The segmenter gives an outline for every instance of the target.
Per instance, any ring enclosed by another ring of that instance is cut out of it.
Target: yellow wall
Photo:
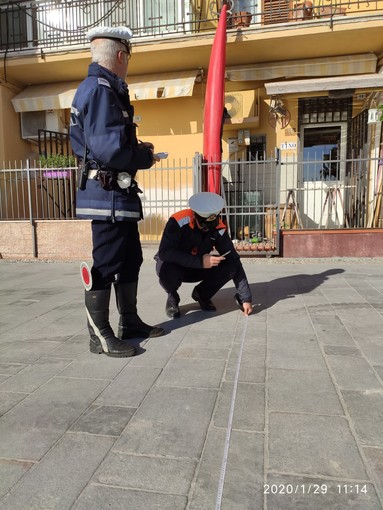
[[[19,162],[29,157],[31,151],[30,144],[21,139],[21,135],[19,114],[16,113],[11,102],[11,98],[15,96],[17,92],[3,84],[0,83],[0,160],[1,164],[11,162],[14,166],[14,161]]]
[[[203,112],[203,99],[202,94],[203,92],[201,84],[196,84],[194,88],[194,93],[192,97],[187,97],[171,99],[163,99],[139,101],[134,101],[135,115],[141,117],[141,120],[137,122],[138,126],[138,136],[140,140],[152,142],[155,146],[155,151],[160,152],[164,151],[169,153],[169,161],[187,158],[190,162],[196,152],[202,152],[203,148],[202,134]]]

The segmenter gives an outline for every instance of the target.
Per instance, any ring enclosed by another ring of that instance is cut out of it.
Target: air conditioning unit
[[[46,111],[21,112],[21,136],[23,139],[36,140],[38,139],[38,129],[62,133],[66,132],[64,118],[64,112],[61,110],[49,110]]]
[[[225,94],[225,106],[227,110],[228,117],[227,118],[228,123],[237,124],[243,123],[245,119],[249,122],[255,121],[258,117],[259,105],[259,95],[258,90],[245,90],[247,91],[232,92]]]

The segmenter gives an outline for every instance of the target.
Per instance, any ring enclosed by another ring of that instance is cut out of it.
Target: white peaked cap
[[[89,30],[86,35],[87,39],[90,41],[97,38],[107,38],[120,40],[122,42],[127,41],[133,37],[133,33],[131,29],[127,27],[122,26],[116,27],[108,27],[103,26],[99,27],[95,27]]]
[[[211,192],[201,192],[197,193],[190,197],[189,202],[189,207],[196,213],[203,218],[207,218],[212,215],[220,213],[224,206],[224,202],[223,198],[219,195]]]

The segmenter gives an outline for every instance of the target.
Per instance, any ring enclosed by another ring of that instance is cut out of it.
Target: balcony
[[[54,1],[36,1],[3,3],[0,7],[0,51],[5,53],[28,52],[38,53],[73,48],[83,49],[88,43],[85,37],[87,30],[96,25],[116,26],[127,25],[133,29],[136,41],[146,42],[207,34],[214,32],[218,20],[221,1],[207,2],[196,0],[189,2],[170,0],[146,0],[94,1],[72,0]],[[293,26],[321,23],[347,22],[365,19],[383,19],[383,0],[378,0],[372,3],[368,1],[336,1],[319,0],[314,3],[310,1],[278,0],[264,0],[257,2],[248,2],[244,0],[232,0],[225,2],[228,6],[228,28],[234,32],[239,30],[262,31],[268,28],[288,24]]]

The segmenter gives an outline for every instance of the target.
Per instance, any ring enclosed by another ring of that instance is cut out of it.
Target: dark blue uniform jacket
[[[98,167],[105,170],[111,170],[117,172],[127,172],[134,178],[138,169],[150,168],[153,162],[153,158],[151,150],[138,142],[136,136],[136,126],[133,121],[134,110],[130,103],[127,85],[121,78],[98,64],[92,63],[89,67],[88,76],[80,85],[76,93],[72,105],[71,114],[70,138],[74,153],[81,161],[84,157],[85,143],[87,148],[86,158],[90,169]],[[86,190],[77,190],[76,217],[81,218],[109,221],[139,221],[142,217],[142,210],[141,201],[137,193],[137,187],[108,191],[101,188],[100,181],[89,178],[86,183]]]

